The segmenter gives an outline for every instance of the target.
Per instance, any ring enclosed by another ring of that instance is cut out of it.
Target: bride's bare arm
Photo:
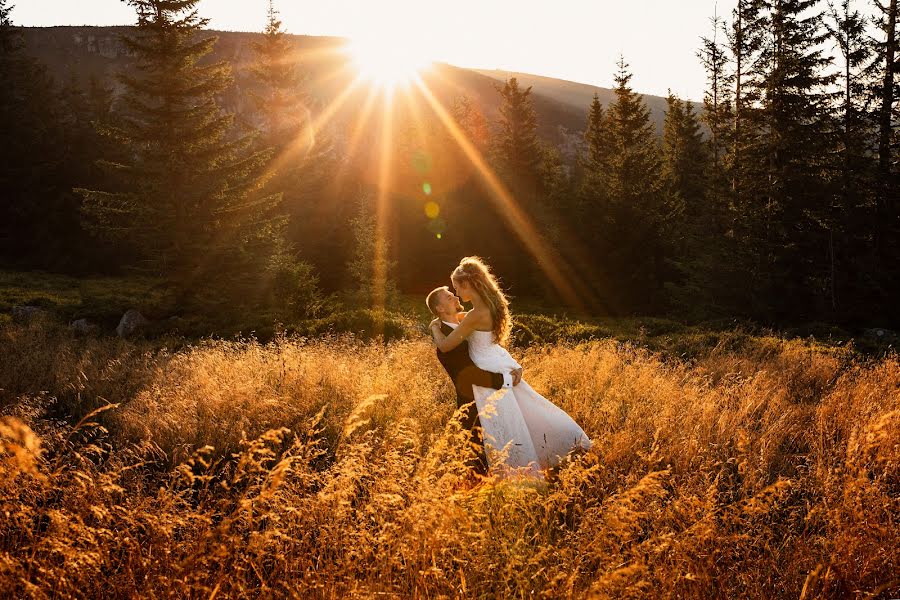
[[[432,321],[431,330],[436,344],[439,350],[443,352],[447,352],[454,349],[476,329],[476,320],[470,311],[449,336],[445,336],[441,330],[439,320]]]

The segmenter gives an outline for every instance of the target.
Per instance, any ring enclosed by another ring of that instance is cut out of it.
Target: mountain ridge
[[[560,147],[565,160],[572,161],[578,150],[592,97],[595,92],[605,106],[614,98],[614,91],[607,88],[540,75],[510,71],[466,68],[438,62],[429,73],[423,74],[423,78],[441,88],[440,97],[446,102],[462,94],[473,98],[488,120],[493,121],[498,117],[500,97],[495,88],[511,76],[516,76],[522,86],[530,86],[539,122],[539,133],[542,138]],[[22,27],[27,52],[46,65],[52,75],[59,81],[70,79],[88,80],[91,76],[109,83],[116,93],[120,90],[114,75],[127,66],[131,58],[119,36],[134,30],[134,26],[57,26],[53,27]],[[328,104],[355,78],[348,56],[340,49],[347,40],[341,37],[288,34],[302,67],[309,75],[308,92],[319,101]],[[262,33],[206,30],[208,34],[219,37],[210,60],[225,60],[233,65],[237,87],[223,101],[224,108],[238,112],[250,109],[242,89],[252,84],[248,68],[253,59],[251,43],[261,38]],[[651,119],[661,135],[666,98],[644,94],[644,98],[651,112]]]

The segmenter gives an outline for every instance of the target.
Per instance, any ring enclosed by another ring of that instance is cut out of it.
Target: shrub
[[[416,334],[418,328],[416,323],[407,317],[393,313],[371,309],[354,309],[334,313],[325,317],[302,323],[292,330],[297,333],[310,337],[316,337],[326,334],[351,333],[363,339],[383,338],[385,341],[409,338]]]

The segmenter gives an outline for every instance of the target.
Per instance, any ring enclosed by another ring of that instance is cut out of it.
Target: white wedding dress
[[[578,424],[564,411],[542,396],[523,380],[515,387],[498,390],[473,385],[474,396],[482,427],[485,449],[491,469],[496,472],[513,471],[517,473],[543,478],[542,470],[557,466],[569,452],[577,447],[589,449],[592,442]],[[470,357],[476,366],[487,371],[506,372],[521,367],[505,348],[494,342],[492,332],[475,330],[468,337]]]

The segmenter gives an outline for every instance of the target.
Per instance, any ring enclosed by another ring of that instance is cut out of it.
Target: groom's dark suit
[[[484,451],[480,422],[475,404],[472,386],[476,385],[487,388],[500,389],[504,384],[504,378],[502,374],[485,371],[475,366],[469,355],[468,341],[464,341],[452,350],[446,352],[436,351],[439,360],[453,381],[456,389],[458,409],[462,410],[461,421],[461,426],[470,432],[470,441],[477,450],[477,458],[469,464],[475,471],[484,474],[487,470],[487,463]],[[446,335],[450,335],[454,329],[442,322],[441,331]]]

